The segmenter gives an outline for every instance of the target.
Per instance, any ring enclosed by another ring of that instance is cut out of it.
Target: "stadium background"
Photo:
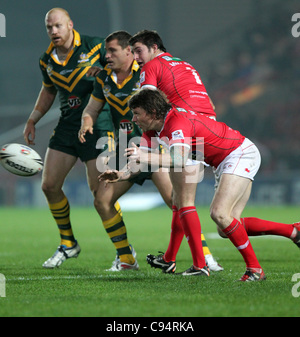
[[[254,185],[251,203],[263,205],[300,204],[300,179],[299,175],[300,149],[299,79],[300,38],[292,37],[291,30],[294,23],[290,20],[293,14],[300,11],[296,1],[256,0],[230,0],[224,1],[182,0],[91,0],[87,3],[76,1],[32,1],[11,0],[1,4],[0,11],[6,18],[6,37],[0,37],[0,145],[12,142],[24,143],[22,133],[24,126],[41,86],[41,77],[38,65],[38,58],[47,49],[49,42],[44,25],[44,14],[53,7],[59,6],[68,10],[77,30],[82,34],[106,36],[114,30],[124,29],[133,34],[142,29],[156,29],[162,37],[169,52],[191,63],[199,72],[208,92],[215,104],[218,119],[238,129],[257,144],[262,154],[262,166]],[[18,177],[8,173],[0,166],[0,206],[45,207],[46,202],[40,188],[41,175],[29,178]],[[65,191],[73,205],[92,206],[92,198],[86,184],[84,166],[78,162],[66,181]],[[138,208],[155,206],[162,202],[150,182],[142,187],[135,186],[123,201],[123,205],[133,205]],[[35,148],[43,157],[48,141],[59,115],[57,100],[54,108],[38,123]],[[197,201],[198,205],[209,205],[213,194],[213,175],[208,168],[204,180],[198,187]]]

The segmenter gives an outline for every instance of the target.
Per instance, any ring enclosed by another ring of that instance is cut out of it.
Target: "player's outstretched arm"
[[[42,86],[41,90],[38,97],[34,108],[28,119],[24,128],[23,135],[27,145],[35,145],[35,126],[40,119],[48,112],[52,105],[55,99],[57,91],[53,87],[49,88]]]

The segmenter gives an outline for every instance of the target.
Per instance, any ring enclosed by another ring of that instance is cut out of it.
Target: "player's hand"
[[[131,147],[126,149],[125,152],[125,156],[129,157],[128,158],[128,167],[135,173],[140,166],[139,164],[149,164],[149,160],[151,160],[151,156],[149,159],[149,155],[148,152],[143,150],[135,144],[132,142]]]
[[[80,131],[79,129],[78,136],[79,140],[81,143],[85,143],[86,141],[85,136],[87,132],[91,134],[93,134],[93,127],[89,126],[82,125]]]
[[[34,122],[33,122],[29,120],[26,124],[23,133],[24,139],[27,145],[35,145],[35,141],[34,143],[35,137],[35,126]]]
[[[122,173],[120,171],[116,170],[106,170],[106,171],[102,173],[102,174],[98,176],[98,180],[100,181],[104,181],[106,183],[113,183],[117,182],[121,179],[122,175]]]
[[[132,144],[131,142],[132,147],[128,148],[125,149],[125,154],[124,156],[128,157],[129,162],[139,162],[140,160],[140,150],[138,146],[132,142]]]
[[[96,66],[91,67],[87,72],[86,75],[88,77],[95,77],[99,74],[102,69],[103,68]]]

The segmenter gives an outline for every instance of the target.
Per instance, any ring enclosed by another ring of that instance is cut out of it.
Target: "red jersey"
[[[175,106],[216,117],[205,88],[198,73],[194,67],[178,58],[173,57],[168,53],[162,53],[144,65],[141,70],[140,81],[141,86],[154,86],[166,94],[169,101]]]
[[[141,141],[141,147],[154,148],[161,144],[169,148],[178,144],[182,144],[189,147],[191,153],[200,150],[204,156],[204,159],[206,163],[217,168],[220,163],[233,151],[242,144],[245,138],[240,132],[232,129],[224,123],[216,121],[202,114],[197,113],[178,108],[174,108],[169,111],[165,119],[162,129],[158,134],[156,131],[148,131],[143,133]]]

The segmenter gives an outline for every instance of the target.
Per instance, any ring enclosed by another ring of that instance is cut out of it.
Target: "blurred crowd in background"
[[[285,2],[280,3],[266,11],[256,11],[246,28],[242,33],[238,41],[233,41],[230,55],[218,67],[211,65],[208,70],[206,84],[215,103],[219,119],[225,121],[231,126],[240,130],[249,138],[258,143],[263,156],[262,170],[269,172],[288,170],[298,170],[300,166],[300,133],[298,129],[300,125],[300,97],[299,93],[300,85],[300,39],[291,37],[292,22],[287,20],[288,15]]]

